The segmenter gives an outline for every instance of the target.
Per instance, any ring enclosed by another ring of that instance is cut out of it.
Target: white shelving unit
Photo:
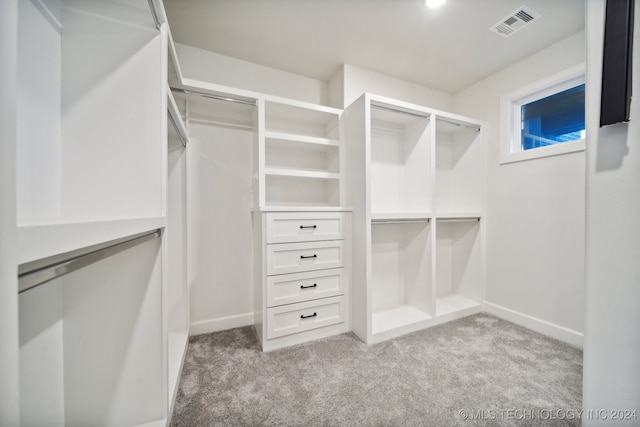
[[[347,160],[347,204],[353,206],[353,263],[352,318],[354,332],[367,343],[378,342],[481,310],[483,282],[480,223],[482,208],[482,152],[479,122],[426,107],[369,94],[365,94],[344,111]]]
[[[339,119],[341,111],[333,108],[278,98],[268,98],[259,102],[260,120],[260,139],[258,151],[257,182],[259,187],[257,204],[260,208],[295,207],[341,207],[342,196],[340,183],[343,171],[341,163],[340,123]]]
[[[167,108],[172,106],[167,91],[167,28],[161,2],[133,0],[18,1],[16,132],[15,241],[15,270],[19,272],[19,290],[30,280],[28,274],[46,266],[44,272],[55,271],[56,265],[64,264],[67,272],[18,294],[19,405],[21,425],[166,425],[187,339],[188,321],[184,249],[185,215],[181,205],[184,194],[184,152],[167,146]]]
[[[258,100],[258,141],[255,160],[253,239],[254,247],[254,308],[256,329],[263,350],[266,351],[344,332],[349,331],[350,229],[350,215],[344,207],[344,157],[340,117],[343,110],[286,99],[267,96]]]

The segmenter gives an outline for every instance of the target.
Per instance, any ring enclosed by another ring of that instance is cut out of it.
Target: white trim
[[[252,312],[242,314],[224,317],[194,322],[190,324],[189,332],[191,336],[199,335],[214,332],[235,328],[253,325],[254,323],[254,313]]]
[[[485,301],[484,306],[484,311],[495,316],[511,322],[547,336],[554,338],[580,348],[583,348],[584,342],[584,334],[580,332],[519,312],[505,307],[490,303]]]
[[[520,139],[514,137],[515,131],[521,123],[520,112],[520,106],[549,96],[553,94],[576,86],[585,83],[585,64],[581,63],[568,69],[501,96],[500,101],[501,116],[500,149],[500,164],[504,164],[521,161],[582,151],[585,149],[585,139],[522,151],[520,147]]]

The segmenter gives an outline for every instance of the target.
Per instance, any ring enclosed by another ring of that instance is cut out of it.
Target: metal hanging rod
[[[413,116],[427,119],[429,120],[430,119],[430,115],[426,113],[424,114],[397,109],[376,104],[371,104],[372,109],[373,108],[391,112],[404,114]]]
[[[251,100],[239,98],[235,98],[230,96],[217,95],[189,90],[174,88],[170,88],[174,92],[178,92],[183,94],[199,96],[202,97],[212,99],[238,103],[255,107],[257,102],[256,100]]]
[[[54,279],[67,274],[128,249],[147,241],[161,236],[161,230],[158,229],[138,237],[81,255],[40,268],[20,274],[18,277],[18,293],[22,292],[50,281]]]
[[[159,15],[154,3],[153,0],[148,0],[148,2],[152,17],[155,25],[157,29],[160,29],[162,23],[159,17]]]
[[[399,219],[376,219],[372,220],[372,225],[395,224],[404,224],[425,223],[429,223],[431,219],[425,218],[423,219],[409,219],[405,220]]]
[[[448,218],[436,219],[436,222],[439,223],[448,222],[446,223],[453,222],[465,222],[480,221],[480,217],[467,217],[461,218],[463,217],[459,218]]]
[[[188,138],[187,140],[187,136],[183,134],[181,127],[180,128],[176,122],[176,119],[170,109],[169,108],[168,114],[168,118],[176,132],[184,148],[185,147],[186,149]]]
[[[480,130],[480,126],[467,124],[451,121],[444,119],[440,118],[436,118],[436,122],[441,122],[449,124],[458,127],[465,127],[479,132]]]

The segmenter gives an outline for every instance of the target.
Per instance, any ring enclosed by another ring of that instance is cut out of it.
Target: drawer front
[[[344,268],[339,269],[323,270],[310,272],[271,276],[267,277],[267,306],[272,307],[280,305],[300,302],[320,298],[335,296],[344,294],[344,290],[346,283]]]
[[[339,241],[315,242],[267,245],[267,275],[294,273],[317,270],[342,267],[344,264],[344,258],[343,241]]]
[[[334,297],[271,308],[267,308],[267,338],[271,339],[344,322],[346,315],[343,296]]]
[[[316,213],[312,212],[300,212],[298,213],[269,213],[266,215],[267,233],[267,243],[281,243],[311,241],[338,240],[344,238],[345,219],[346,215],[342,213],[329,212],[325,213],[321,212]]]

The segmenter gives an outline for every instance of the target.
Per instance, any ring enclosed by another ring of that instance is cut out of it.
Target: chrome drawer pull
[[[317,314],[315,311],[312,315],[304,316],[306,315],[301,315],[300,317],[301,319],[305,319],[315,317],[317,316]]]
[[[306,226],[300,225],[300,229],[316,229],[317,227],[316,225],[308,226]]]
[[[308,256],[301,255],[300,258],[300,259],[304,259],[317,258],[317,256],[315,253],[314,255]]]
[[[312,285],[307,285],[309,286],[301,285],[300,288],[302,289],[306,289],[313,288],[317,287],[317,284],[315,283]]]

